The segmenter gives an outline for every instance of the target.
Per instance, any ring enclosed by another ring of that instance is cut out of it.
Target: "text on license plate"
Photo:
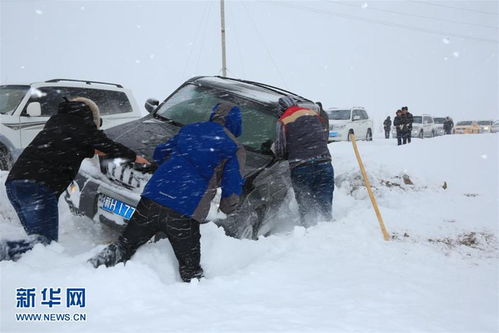
[[[114,199],[108,196],[101,194],[99,199],[100,207],[104,210],[121,216],[125,219],[130,219],[134,212],[135,212],[135,208],[119,200]]]

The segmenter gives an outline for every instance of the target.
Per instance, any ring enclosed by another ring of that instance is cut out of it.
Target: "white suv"
[[[349,133],[353,133],[357,140],[361,140],[372,141],[372,134],[373,122],[369,117],[365,109],[361,107],[355,107],[351,108],[332,108],[325,110],[329,118],[329,141],[349,141]]]
[[[73,97],[80,96],[92,99],[99,106],[103,122],[102,128],[104,129],[140,118],[142,115],[130,90],[124,88],[118,84],[90,81],[55,79],[44,82],[21,85],[0,85],[0,170],[7,170],[17,158],[21,152],[43,128],[46,121],[57,112],[59,103],[63,101],[63,97]]]

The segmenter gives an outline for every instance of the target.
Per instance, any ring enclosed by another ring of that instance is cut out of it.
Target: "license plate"
[[[329,134],[330,137],[337,137],[338,136],[338,132],[334,132],[330,131]]]
[[[101,194],[99,198],[100,203],[100,207],[104,210],[115,214],[121,216],[125,219],[129,220],[135,211],[135,208],[121,201],[102,194]]]

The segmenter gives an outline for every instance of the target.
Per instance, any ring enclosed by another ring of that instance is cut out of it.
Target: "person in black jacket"
[[[390,133],[392,122],[390,118],[390,116],[388,116],[383,123],[384,126],[385,136],[386,139],[389,139]]]
[[[446,135],[452,134],[452,130],[454,126],[454,124],[452,120],[449,116],[447,116],[444,121],[443,126]]]
[[[92,157],[96,153],[125,159],[141,163],[149,163],[144,158],[137,156],[135,152],[122,145],[111,140],[99,129],[101,122],[98,106],[91,100],[82,97],[78,97],[71,100],[66,100],[58,105],[58,113],[49,119],[42,130],[24,150],[13,166],[8,176],[5,184],[9,200],[15,209],[25,230],[28,235],[28,239],[15,241],[0,241],[0,260],[9,259],[16,260],[25,252],[29,250],[37,243],[47,244],[58,239],[58,198],[74,179],[84,158]]]
[[[401,109],[402,113],[403,133],[402,132],[403,144],[410,143],[411,143],[412,130],[413,124],[413,116],[408,110],[408,108],[409,107],[405,106]]]
[[[402,112],[401,110],[397,110],[396,113],[396,115],[394,119],[393,124],[395,126],[396,130],[397,144],[400,145],[402,144],[402,138],[403,130],[402,132],[403,125],[401,116]]]

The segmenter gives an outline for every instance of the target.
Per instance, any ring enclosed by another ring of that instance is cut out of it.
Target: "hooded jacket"
[[[383,123],[385,131],[386,130],[390,130],[392,123],[392,122],[390,118],[391,117],[387,117]]]
[[[232,212],[237,206],[242,191],[243,181],[243,168],[245,164],[245,151],[243,146],[239,144],[235,137],[241,136],[241,112],[239,107],[226,103],[215,105],[212,111],[210,121],[190,124],[182,127],[178,134],[156,147],[153,157],[159,167],[145,187],[142,196],[202,223],[205,220],[210,208],[210,204],[216,193],[217,187],[221,186],[222,190],[220,209],[227,214]]]
[[[131,160],[136,158],[135,152],[120,144],[113,141],[106,136],[103,131],[99,130],[94,122],[95,114],[85,102],[79,101],[65,101],[59,105],[58,112],[47,121],[43,129],[24,150],[15,163],[8,176],[7,181],[14,180],[31,180],[45,185],[59,196],[67,187],[75,177],[84,158],[92,157],[96,148],[111,157],[118,157]]]

